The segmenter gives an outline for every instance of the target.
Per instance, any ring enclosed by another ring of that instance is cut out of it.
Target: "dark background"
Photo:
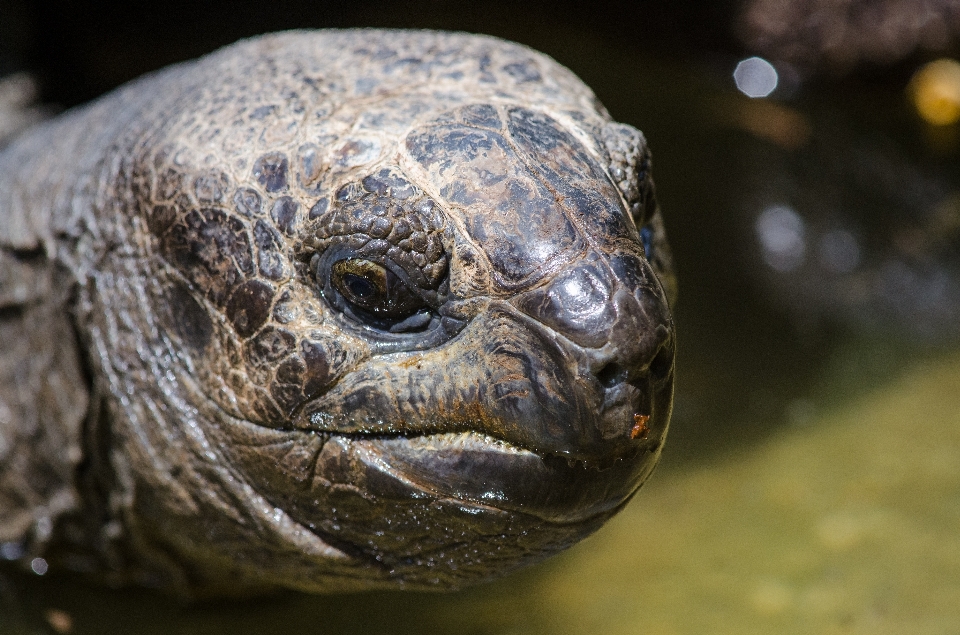
[[[214,0],[192,3],[152,1],[102,2],[59,0],[40,2],[0,1],[0,48],[8,66],[27,68],[41,77],[44,100],[68,106],[83,102],[147,71],[203,54],[241,38],[282,29],[367,27],[426,28],[482,32],[534,45],[547,45],[558,30],[568,29],[586,37],[597,37],[681,58],[709,51],[733,52],[739,49],[730,28],[737,1],[680,2],[670,0],[593,2],[529,0],[521,2],[426,0],[317,0]]]

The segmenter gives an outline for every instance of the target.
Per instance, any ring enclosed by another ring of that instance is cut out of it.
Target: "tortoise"
[[[24,133],[0,154],[0,547],[8,560],[82,571],[113,584],[142,584],[194,596],[259,592],[282,588],[324,593],[376,588],[444,589],[487,580],[559,552],[597,529],[631,499],[659,459],[672,408],[675,338],[670,302],[675,287],[645,139],[634,127],[614,122],[590,90],[567,69],[530,48],[485,36],[425,31],[290,31],[242,41],[205,57],[145,77]]]

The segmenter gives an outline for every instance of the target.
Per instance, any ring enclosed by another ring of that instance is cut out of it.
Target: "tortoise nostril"
[[[605,388],[611,388],[627,380],[628,376],[627,370],[619,364],[615,362],[609,362],[595,374],[598,380]]]
[[[660,347],[659,351],[652,361],[649,366],[649,371],[651,379],[656,385],[665,380],[671,374],[674,363],[674,348],[669,343]]]

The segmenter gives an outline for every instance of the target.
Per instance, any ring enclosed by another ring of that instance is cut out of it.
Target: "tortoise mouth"
[[[435,350],[400,353],[386,361],[374,360],[363,364],[329,390],[304,404],[289,423],[293,428],[323,434],[339,434],[357,438],[411,438],[446,433],[478,433],[549,459],[553,457],[582,464],[588,468],[605,468],[652,451],[662,441],[670,416],[673,388],[672,355],[662,372],[655,375],[651,370],[635,371],[625,364],[604,362],[605,354],[593,354],[506,307],[497,306],[471,321],[459,335]],[[636,416],[649,421],[639,435],[632,432]],[[605,363],[597,378],[591,368]]]
[[[493,508],[530,515],[555,524],[580,523],[595,517],[614,512],[634,494],[656,465],[661,449],[659,441],[640,447],[634,455],[613,460],[609,465],[597,466],[556,455],[542,455],[481,433],[468,431],[384,437],[357,436],[351,439],[357,458],[365,464],[419,491],[442,498],[451,498],[466,506]]]
[[[441,499],[464,510],[497,510],[559,524],[579,523],[614,511],[634,494],[657,463],[670,418],[673,388],[672,357],[664,373],[634,372],[626,365],[608,363],[597,378],[589,367],[599,365],[577,347],[505,306],[496,303],[468,323],[459,335],[435,350],[403,353],[364,364],[327,392],[309,401],[289,423],[296,432],[330,439],[324,452],[339,458],[312,462],[330,466],[348,463],[351,481],[362,475],[365,489],[382,499],[401,489],[408,496]]]

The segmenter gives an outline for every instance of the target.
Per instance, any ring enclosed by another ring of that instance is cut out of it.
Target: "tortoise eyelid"
[[[362,313],[371,314],[380,318],[405,319],[422,310],[425,306],[423,300],[396,274],[388,267],[378,262],[359,258],[338,260],[330,268],[330,283],[343,300]],[[362,293],[358,287],[369,284],[369,294]]]

